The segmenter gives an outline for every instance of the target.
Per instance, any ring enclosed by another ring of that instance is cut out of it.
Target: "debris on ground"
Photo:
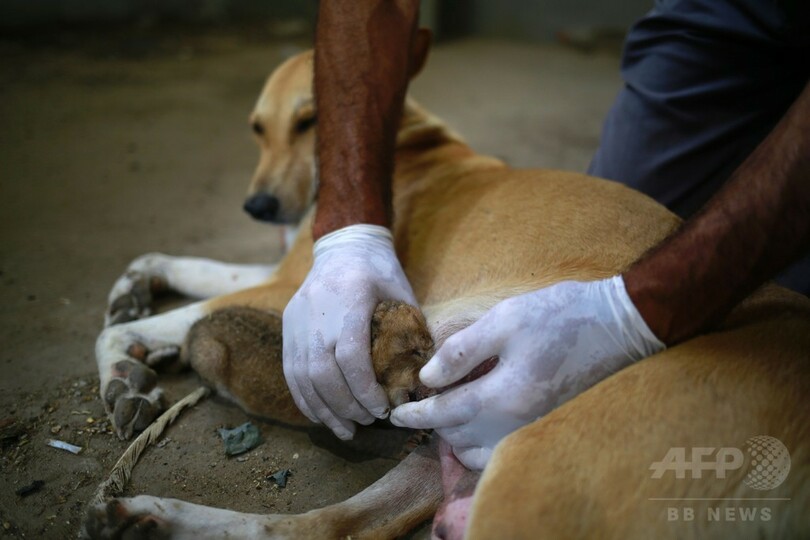
[[[218,431],[224,442],[226,454],[230,456],[238,455],[253,449],[261,443],[261,439],[259,429],[250,422],[248,422],[232,429],[220,428]]]
[[[272,482],[280,488],[284,488],[287,484],[287,480],[291,473],[291,469],[282,469],[266,477],[267,480]]]
[[[66,442],[54,439],[50,439],[46,441],[47,445],[51,447],[60,449],[65,450],[74,454],[79,454],[83,448]]]
[[[16,490],[15,494],[21,497],[26,497],[35,493],[41,490],[45,483],[44,481],[40,480],[35,480],[31,484],[22,487]]]
[[[25,434],[25,430],[21,424],[15,417],[8,417],[0,420],[0,442],[4,446],[13,444]]]
[[[207,387],[201,386],[174,404],[139,434],[123,453],[114,466],[107,479],[100,484],[90,504],[102,504],[108,502],[111,498],[119,496],[123,491],[132,474],[134,468],[143,452],[148,446],[156,441],[167,427],[175,421],[179,415],[185,408],[194,406],[202,399],[209,395],[210,391]],[[187,476],[187,472],[183,472],[183,479]]]
[[[162,448],[164,447],[172,441],[172,439],[168,437],[166,437],[157,443],[156,442],[156,447],[158,448]]]

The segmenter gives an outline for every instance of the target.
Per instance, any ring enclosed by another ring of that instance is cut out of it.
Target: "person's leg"
[[[626,42],[622,64],[622,74],[625,84],[605,122],[600,144],[588,172],[593,175],[622,182],[651,196],[685,218],[699,209],[774,126],[801,90],[810,75],[810,48],[788,24],[787,15],[771,2],[707,0],[658,0],[654,9],[631,29]],[[810,271],[796,271],[793,278],[783,284],[810,294]],[[806,258],[803,268],[810,269],[810,257]]]

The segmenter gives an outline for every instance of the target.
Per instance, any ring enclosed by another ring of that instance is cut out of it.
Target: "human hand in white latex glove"
[[[504,300],[487,312],[479,321],[450,337],[420,372],[421,381],[431,388],[446,386],[459,380],[484,361],[498,355],[499,361],[491,371],[477,379],[421,401],[401,405],[392,411],[391,420],[395,425],[416,428],[434,428],[452,447],[459,460],[470,469],[483,469],[496,444],[509,433],[531,422],[615,372],[640,359],[660,351],[665,347],[649,329],[627,294],[621,276],[593,282],[562,282],[546,288]]]
[[[372,313],[381,300],[397,300],[416,305],[413,293],[394,251],[391,232],[383,226],[360,224],[343,228],[324,236],[315,243],[313,266],[303,284],[290,301],[283,314],[283,364],[285,379],[299,409],[314,422],[325,423],[340,439],[351,439],[355,431],[355,422],[366,424],[387,416],[389,408],[387,396],[377,381],[372,367],[370,351],[370,333]]]

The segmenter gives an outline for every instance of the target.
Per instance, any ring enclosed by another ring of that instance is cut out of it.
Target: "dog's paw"
[[[84,523],[81,533],[81,538],[97,540],[118,539],[149,540],[168,539],[171,535],[168,524],[163,520],[148,513],[138,513],[130,511],[123,502],[116,498],[105,504],[98,505],[90,509]]]
[[[103,330],[96,341],[95,350],[100,382],[100,393],[111,421],[119,437],[128,440],[135,432],[145,429],[164,408],[163,392],[157,385],[156,369],[160,371],[181,369],[186,367],[180,355],[181,345],[191,325],[205,314],[205,309],[198,303],[142,320],[108,327]]]
[[[157,375],[153,369],[136,361],[127,359],[115,363],[112,367],[112,377],[101,391],[106,409],[110,415],[112,424],[119,438],[123,440],[131,438],[133,434],[147,428],[164,408],[163,392],[157,385]]]
[[[128,324],[104,329],[96,344],[96,350],[100,371],[100,393],[112,424],[119,438],[123,440],[131,438],[133,434],[147,428],[164,408],[163,391],[157,385],[158,379],[157,374],[153,368],[178,358],[179,346],[162,345],[149,349],[126,329]]]
[[[116,281],[108,297],[108,307],[105,316],[105,326],[109,326],[148,317],[152,314],[152,306],[155,294],[168,290],[168,284],[161,270],[165,265],[167,256],[155,253],[142,256],[134,260],[129,266],[125,274]]]

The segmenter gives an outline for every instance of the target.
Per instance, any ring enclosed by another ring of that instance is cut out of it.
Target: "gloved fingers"
[[[435,429],[436,433],[444,440],[453,447],[461,448],[482,446],[484,442],[477,431],[470,422],[459,425]]]
[[[339,438],[343,440],[349,440],[353,438],[356,429],[353,422],[336,416],[328,406],[324,402],[307,377],[296,380],[302,393],[303,398],[318,420],[318,422],[326,425]]]
[[[428,387],[436,388],[453,384],[468,374],[477,366],[484,361],[494,356],[499,355],[507,336],[492,310],[478,321],[448,338],[427,364],[420,371],[420,379]]]
[[[334,360],[334,345],[330,346],[324,336],[324,332],[329,330],[311,326],[309,303],[313,300],[304,292],[310,276],[284,309],[282,326],[283,342],[283,365],[286,381],[296,404],[303,413],[314,422],[326,424],[341,439],[350,439],[356,429],[351,419],[368,424],[374,420],[355,400]],[[329,396],[330,400],[328,403],[320,396]]]
[[[454,454],[459,461],[468,468],[472,470],[483,470],[492,455],[492,449],[478,446],[468,447],[454,447],[452,449]]]
[[[339,438],[346,440],[351,439],[355,431],[355,426],[351,421],[339,418],[329,409],[315,389],[309,376],[309,367],[312,361],[309,355],[310,349],[300,346],[308,341],[309,332],[295,320],[297,303],[295,296],[283,313],[282,335],[283,339],[283,368],[289,389],[297,406],[313,422],[326,424]]]
[[[371,424],[375,419],[355,398],[334,357],[329,354],[329,349],[322,350],[314,357],[310,355],[305,376],[320,399],[333,415],[340,418],[353,420],[363,424]],[[300,379],[297,384],[301,385]]]
[[[323,418],[323,422],[340,440],[351,440],[354,436],[356,432],[356,426],[352,421],[340,418],[330,414],[325,414]]]
[[[397,426],[418,429],[427,429],[457,426],[468,422],[477,415],[481,408],[481,402],[476,391],[477,385],[473,382],[435,396],[420,401],[403,404],[393,410],[390,419],[393,424]]]
[[[341,372],[339,375],[346,383],[358,405],[366,413],[382,419],[388,416],[390,408],[386,392],[378,382],[372,364],[370,352],[370,340],[371,312],[367,318],[359,317],[355,320],[346,323],[335,347],[335,361]]]
[[[283,371],[286,382],[294,401],[296,405],[303,414],[313,422],[318,423],[320,422],[308,405],[298,384],[296,378],[296,367],[300,366],[305,370],[306,362],[305,349],[295,346],[296,340],[295,334],[292,330],[293,326],[288,324],[283,324],[282,328],[283,340],[283,350],[282,359]],[[286,316],[284,320],[286,323]]]
[[[294,401],[299,410],[311,421],[317,423],[321,423],[307,404],[295,378],[294,372],[291,366],[285,361],[283,365],[285,379]]]

